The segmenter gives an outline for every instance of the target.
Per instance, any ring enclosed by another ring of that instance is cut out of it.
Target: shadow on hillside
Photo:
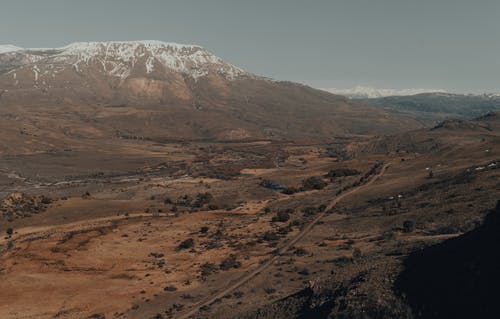
[[[495,209],[490,212],[481,226],[470,232],[442,243],[411,254],[405,262],[405,269],[399,276],[395,284],[395,288],[399,294],[405,297],[417,318],[493,318],[498,317],[499,306],[498,301],[500,282],[500,199]]]

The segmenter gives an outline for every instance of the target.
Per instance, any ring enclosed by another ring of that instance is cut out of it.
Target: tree
[[[13,229],[11,228],[7,228],[6,233],[9,237],[10,236],[13,234]]]

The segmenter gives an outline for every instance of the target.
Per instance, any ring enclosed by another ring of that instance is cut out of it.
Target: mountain
[[[392,113],[412,117],[420,121],[426,125],[434,125],[441,121],[449,119],[472,119],[493,111],[500,110],[500,94],[484,94],[478,95],[468,94],[430,93],[425,93],[409,96],[393,96],[370,99],[359,99],[356,101],[374,105],[382,106],[386,110]]]
[[[433,89],[399,89],[401,90],[393,89],[382,89],[370,87],[361,86],[357,86],[350,89],[346,89],[328,88],[323,90],[334,94],[346,96],[346,97],[356,99],[375,98],[379,98],[389,96],[406,96],[425,93],[445,92],[445,90]]]
[[[240,69],[223,61],[201,47],[193,45],[184,45],[154,41],[138,41],[134,42],[104,42],[74,43],[59,49],[18,49],[7,47],[0,57],[0,69],[2,73],[0,80],[4,92],[2,102],[7,103],[12,98],[19,102],[19,91],[22,90],[32,104],[50,100],[66,99],[65,103],[79,104],[83,102],[110,103],[125,101],[133,101],[155,103],[161,103],[163,98],[174,95],[181,99],[188,99],[192,96],[181,85],[188,80],[195,81],[202,77],[215,76],[221,79],[230,80],[240,76],[252,77]]]
[[[296,83],[276,81],[254,75],[224,61],[200,46],[150,41],[133,41],[129,42],[104,42],[74,43],[61,48],[35,49],[5,48],[0,55],[0,106],[5,118],[23,118],[29,122],[36,122],[37,128],[56,119],[66,136],[80,127],[80,131],[90,132],[101,137],[134,136],[154,140],[216,139],[220,140],[265,139],[330,139],[337,135],[384,134],[421,126],[413,120],[392,115],[388,112],[372,106],[359,104],[342,97]],[[50,130],[55,129],[48,123]]]

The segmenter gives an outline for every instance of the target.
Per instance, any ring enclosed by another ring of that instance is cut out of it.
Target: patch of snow
[[[146,62],[146,72],[149,74],[153,72],[154,68],[154,59],[155,61],[154,57],[149,57]]]

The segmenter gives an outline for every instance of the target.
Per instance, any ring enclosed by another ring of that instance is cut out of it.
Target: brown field
[[[461,234],[479,225],[488,209],[494,207],[500,190],[499,131],[480,132],[454,129],[446,131],[418,131],[405,138],[406,149],[391,149],[391,142],[360,142],[357,138],[348,145],[354,155],[343,157],[331,153],[332,144],[301,144],[265,140],[233,143],[200,142],[184,143],[162,143],[150,141],[100,141],[95,145],[89,139],[70,150],[55,143],[51,152],[28,147],[28,141],[1,156],[0,191],[3,199],[0,231],[5,235],[0,241],[0,318],[183,318],[194,308],[196,318],[260,318],[256,312],[294,316],[294,305],[300,305],[300,298],[291,296],[308,287],[320,291],[344,282],[344,309],[359,309],[373,304],[386,309],[404,303],[392,289],[392,284],[401,269],[404,256],[413,251]],[[321,189],[307,188],[288,195],[282,192],[283,188],[298,188],[311,176],[325,183]],[[343,168],[357,170],[359,175],[324,178],[329,171]],[[439,146],[426,150],[413,150],[410,146],[430,137]],[[75,127],[72,132],[99,135],[98,131]],[[378,161],[388,165],[387,171],[371,170]],[[329,210],[321,211],[340,195],[345,197]],[[279,251],[303,232],[303,237],[284,251]],[[285,220],[276,220],[277,213],[287,211]],[[283,300],[291,300],[285,311],[280,311]],[[308,232],[304,232],[312,221],[316,223]],[[222,292],[223,297],[209,300]]]

